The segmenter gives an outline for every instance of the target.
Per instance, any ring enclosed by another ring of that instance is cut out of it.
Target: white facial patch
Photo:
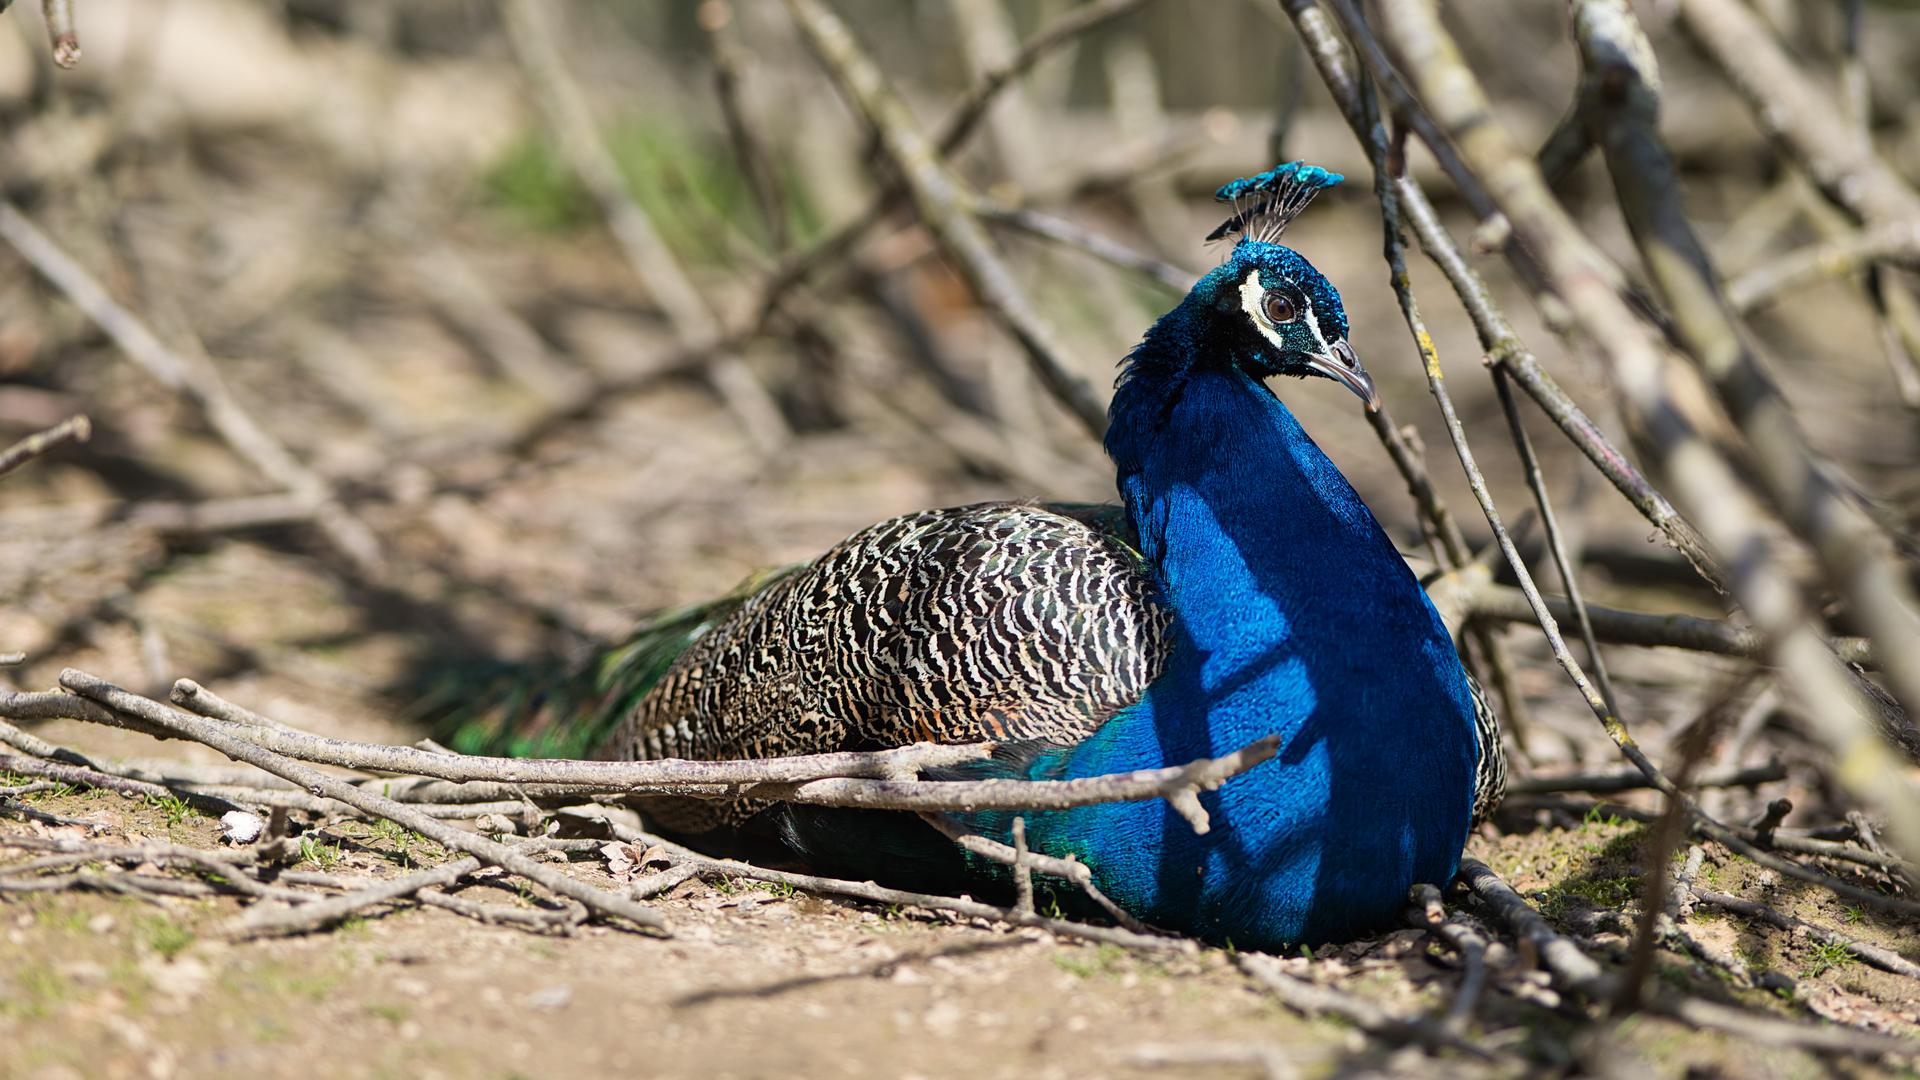
[[[1260,271],[1254,270],[1249,273],[1239,288],[1243,310],[1259,331],[1276,347],[1284,351],[1288,348],[1277,329],[1265,315],[1263,301],[1266,290],[1260,280]],[[1331,352],[1318,323],[1311,300],[1306,299],[1303,315],[1322,356]]]
[[[1330,355],[1329,345],[1320,328],[1311,299],[1307,298],[1304,310],[1304,316],[1316,343],[1319,347],[1317,354],[1323,356]]]
[[[1265,289],[1260,280],[1260,271],[1254,270],[1249,273],[1239,288],[1243,310],[1255,326],[1275,347],[1284,351],[1286,347],[1281,337],[1264,313],[1263,304]]]

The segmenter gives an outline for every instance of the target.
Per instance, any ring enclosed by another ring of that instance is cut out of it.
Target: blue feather
[[[1213,827],[1199,836],[1163,802],[1125,803],[1026,815],[1029,843],[1038,851],[1085,860],[1106,894],[1150,922],[1257,949],[1340,938],[1391,923],[1415,882],[1445,883],[1453,875],[1470,825],[1477,748],[1471,690],[1448,633],[1410,571],[1356,492],[1258,376],[1273,373],[1307,374],[1298,358],[1249,330],[1237,291],[1248,275],[1298,286],[1345,335],[1337,295],[1298,253],[1270,244],[1245,242],[1151,330],[1129,360],[1111,409],[1107,448],[1116,463],[1123,504],[1159,592],[1174,613],[1172,653],[1144,697],[1079,744],[1035,754],[1023,773],[1032,778],[1068,778],[1179,764],[1227,753],[1270,733],[1283,738],[1278,756],[1201,797]],[[974,828],[1005,838],[1011,814],[979,814],[965,820]]]

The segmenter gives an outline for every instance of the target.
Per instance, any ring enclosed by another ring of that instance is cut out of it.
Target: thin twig
[[[1287,973],[1276,958],[1258,953],[1242,953],[1235,956],[1236,964],[1285,1006],[1309,1016],[1332,1015],[1347,1021],[1366,1032],[1399,1043],[1449,1049],[1480,1059],[1492,1059],[1495,1055],[1491,1051],[1456,1034],[1443,1024],[1422,1018],[1404,1018],[1392,1015],[1370,1002],[1341,990],[1302,979]]]
[[[614,830],[624,843],[645,848],[658,846],[676,862],[696,866],[700,872],[769,882],[811,892],[842,896],[876,903],[909,905],[1018,926],[1038,928],[1058,935],[1146,950],[1192,952],[1197,946],[1186,938],[1142,934],[1116,927],[1103,927],[1021,913],[968,899],[937,896],[882,887],[869,882],[855,882],[763,868],[736,860],[711,858],[655,836],[618,827]]]
[[[709,349],[709,380],[763,453],[773,453],[792,436],[778,405],[742,358],[718,344],[728,335],[643,208],[632,196],[615,159],[600,135],[588,103],[570,73],[555,37],[552,8],[541,0],[504,0],[503,10],[511,44],[568,167],[592,194],[631,269],[664,313],[681,344]]]
[[[1848,952],[1875,968],[1920,980],[1920,966],[1889,950],[1855,940],[1833,931],[1780,912],[1764,904],[1693,885],[1690,890],[1692,897],[1699,901],[1749,918],[1761,920],[1780,929],[1806,936],[1818,942],[1844,947]]]
[[[941,162],[935,147],[919,130],[905,106],[842,21],[817,0],[788,0],[788,7],[810,45],[842,92],[873,128],[912,197],[916,209],[982,303],[1021,346],[1041,384],[1098,440],[1107,427],[1103,400],[1069,360],[1054,330],[1043,320],[996,251],[972,211],[970,194]]]
[[[302,933],[320,929],[372,907],[415,894],[428,887],[449,885],[482,866],[481,859],[469,856],[398,878],[376,883],[347,894],[287,908],[256,906],[228,923],[224,933],[237,939]]]
[[[1065,880],[1078,887],[1120,926],[1137,933],[1150,934],[1153,930],[1104,894],[1094,883],[1090,867],[1074,858],[1058,858],[1024,849],[1024,819],[1016,836],[1022,847],[1013,847],[969,831],[943,815],[923,812],[922,818],[965,850],[992,861],[1015,868],[1016,878],[1028,877],[1027,890],[1031,889],[1030,872],[1044,873]]]
[[[327,482],[296,459],[236,398],[210,363],[194,363],[167,347],[138,317],[114,300],[92,275],[8,201],[0,200],[0,239],[5,239],[47,280],[108,335],[128,358],[159,383],[193,403],[228,445],[258,471],[313,507],[314,521],[328,539],[364,573],[380,576],[384,564],[379,541],[370,529],[338,504]]]
[[[1619,274],[1572,222],[1539,177],[1533,163],[1492,115],[1484,93],[1428,0],[1383,0],[1384,29],[1462,157],[1460,181],[1473,182],[1467,167],[1501,179],[1491,190],[1541,274],[1608,362],[1616,388],[1635,415],[1648,446],[1718,548],[1743,552],[1742,573],[1731,583],[1735,596],[1772,644],[1771,657],[1784,670],[1821,738],[1848,767],[1837,774],[1841,782],[1891,816],[1899,834],[1920,848],[1920,814],[1876,726],[1882,717],[1867,706],[1851,675],[1824,645],[1783,569],[1766,555],[1772,547],[1760,528],[1766,514],[1745,495],[1743,481],[1728,461],[1711,449],[1690,414],[1702,406],[1702,389],[1687,384],[1692,373],[1670,358],[1665,343],[1618,294]],[[1613,720],[1608,729],[1637,767],[1654,768]],[[1555,650],[1564,668],[1573,663],[1570,654]],[[1406,99],[1395,105],[1418,110],[1422,103]]]
[[[448,848],[460,850],[580,902],[601,915],[618,916],[644,928],[665,933],[666,922],[657,912],[559,873],[506,846],[449,825],[382,796],[328,776],[238,736],[217,723],[147,700],[88,674],[68,668],[61,673],[62,685],[114,710],[128,712],[152,724],[295,783],[314,794],[329,797],[416,831]]]
[[[1577,570],[1554,511],[1541,467],[1523,423],[1509,384],[1510,376],[1504,366],[1494,365],[1492,369],[1496,391],[1528,484],[1540,512],[1543,529],[1558,574],[1567,593],[1566,601],[1585,646],[1596,685],[1610,712],[1619,713],[1618,699],[1598,643],[1591,613],[1583,597]]]
[[[0,476],[4,476],[67,441],[84,442],[90,440],[92,429],[88,416],[76,415],[52,427],[29,436],[0,452]]]

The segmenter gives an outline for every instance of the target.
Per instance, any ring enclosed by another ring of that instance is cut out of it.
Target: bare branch
[[[559,873],[506,846],[446,824],[390,799],[328,776],[238,736],[214,722],[152,702],[77,670],[65,669],[61,676],[62,685],[113,709],[129,712],[153,725],[198,742],[299,785],[315,795],[323,795],[414,830],[448,848],[464,851],[584,904],[601,915],[617,916],[645,928],[664,933],[667,925],[657,912]]]
[[[941,163],[935,148],[918,129],[905,107],[842,21],[817,0],[788,0],[788,6],[807,40],[841,90],[874,129],[907,188],[919,214],[985,306],[1022,347],[1041,382],[1097,440],[1105,433],[1105,403],[1068,359],[1054,331],[1035,310],[972,213],[971,196]]]
[[[682,344],[709,351],[712,383],[764,453],[774,451],[792,436],[778,407],[744,361],[721,344],[726,335],[701,293],[657,231],[651,219],[629,193],[616,161],[600,137],[587,102],[572,78],[554,36],[551,7],[540,0],[504,0],[504,13],[511,43],[569,167],[592,193],[632,270],[665,314]]]
[[[75,26],[73,0],[43,0],[43,11],[49,34],[54,62],[63,69],[73,69],[82,57]]]
[[[68,441],[84,443],[91,438],[92,426],[87,416],[76,415],[48,429],[31,435],[0,452],[0,477],[13,472],[27,463]]]
[[[482,866],[481,859],[469,856],[395,879],[379,882],[340,896],[287,908],[255,906],[227,925],[225,931],[228,936],[239,939],[301,933],[322,928],[375,906],[413,895],[426,888],[451,884]]]
[[[1310,982],[1287,973],[1274,957],[1256,953],[1242,953],[1235,957],[1236,964],[1285,1006],[1309,1016],[1332,1015],[1347,1021],[1366,1032],[1399,1043],[1449,1049],[1481,1059],[1490,1059],[1495,1056],[1491,1051],[1452,1032],[1443,1025],[1421,1018],[1408,1019],[1392,1015],[1370,1002],[1333,987]]]
[[[7,241],[47,280],[108,335],[128,358],[159,383],[193,403],[234,451],[265,476],[313,506],[314,520],[326,537],[363,572],[379,577],[384,565],[380,543],[371,530],[337,503],[326,481],[299,461],[239,403],[211,364],[191,361],[167,347],[139,318],[116,302],[91,274],[31,222],[10,202],[0,199],[0,237]]]
[[[1533,162],[1491,116],[1484,94],[1427,0],[1386,0],[1382,6],[1386,31],[1446,133],[1475,171],[1498,179],[1490,188],[1528,253],[1596,348],[1607,359],[1616,390],[1635,418],[1653,454],[1717,548],[1750,553],[1732,591],[1772,644],[1771,654],[1823,738],[1846,767],[1837,772],[1841,781],[1889,815],[1904,843],[1920,849],[1920,809],[1876,727],[1878,712],[1867,705],[1850,674],[1824,645],[1786,574],[1766,555],[1772,548],[1758,527],[1766,515],[1744,497],[1742,479],[1706,441],[1693,415],[1704,405],[1702,391],[1615,290],[1618,274],[1565,214],[1541,180]],[[1628,741],[1622,748],[1638,766],[1644,758]]]

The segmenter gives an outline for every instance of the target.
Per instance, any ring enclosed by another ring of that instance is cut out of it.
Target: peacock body
[[[1201,797],[1213,827],[1199,835],[1164,802],[1119,803],[1023,815],[1033,849],[1086,862],[1103,892],[1149,923],[1259,949],[1338,939],[1393,921],[1412,883],[1450,880],[1472,821],[1498,799],[1505,772],[1497,730],[1434,608],[1366,505],[1263,381],[1275,375],[1334,377],[1371,402],[1374,388],[1352,353],[1339,294],[1302,255],[1275,242],[1288,221],[1337,175],[1295,163],[1221,189],[1236,211],[1222,229],[1241,234],[1229,257],[1151,328],[1123,365],[1105,446],[1117,469],[1120,508],[993,503],[913,514],[869,527],[812,562],[707,609],[678,614],[603,660],[591,689],[541,712],[595,730],[601,757],[733,759],[934,742],[996,740],[1003,749],[973,774],[1062,779],[1188,763],[1279,734],[1279,754]],[[821,858],[889,863],[961,858],[931,827],[901,815],[808,810],[785,820],[795,845]],[[764,804],[659,798],[646,806],[664,827],[690,833],[739,825],[768,811]],[[1011,814],[955,815],[969,829],[1005,839]]]

